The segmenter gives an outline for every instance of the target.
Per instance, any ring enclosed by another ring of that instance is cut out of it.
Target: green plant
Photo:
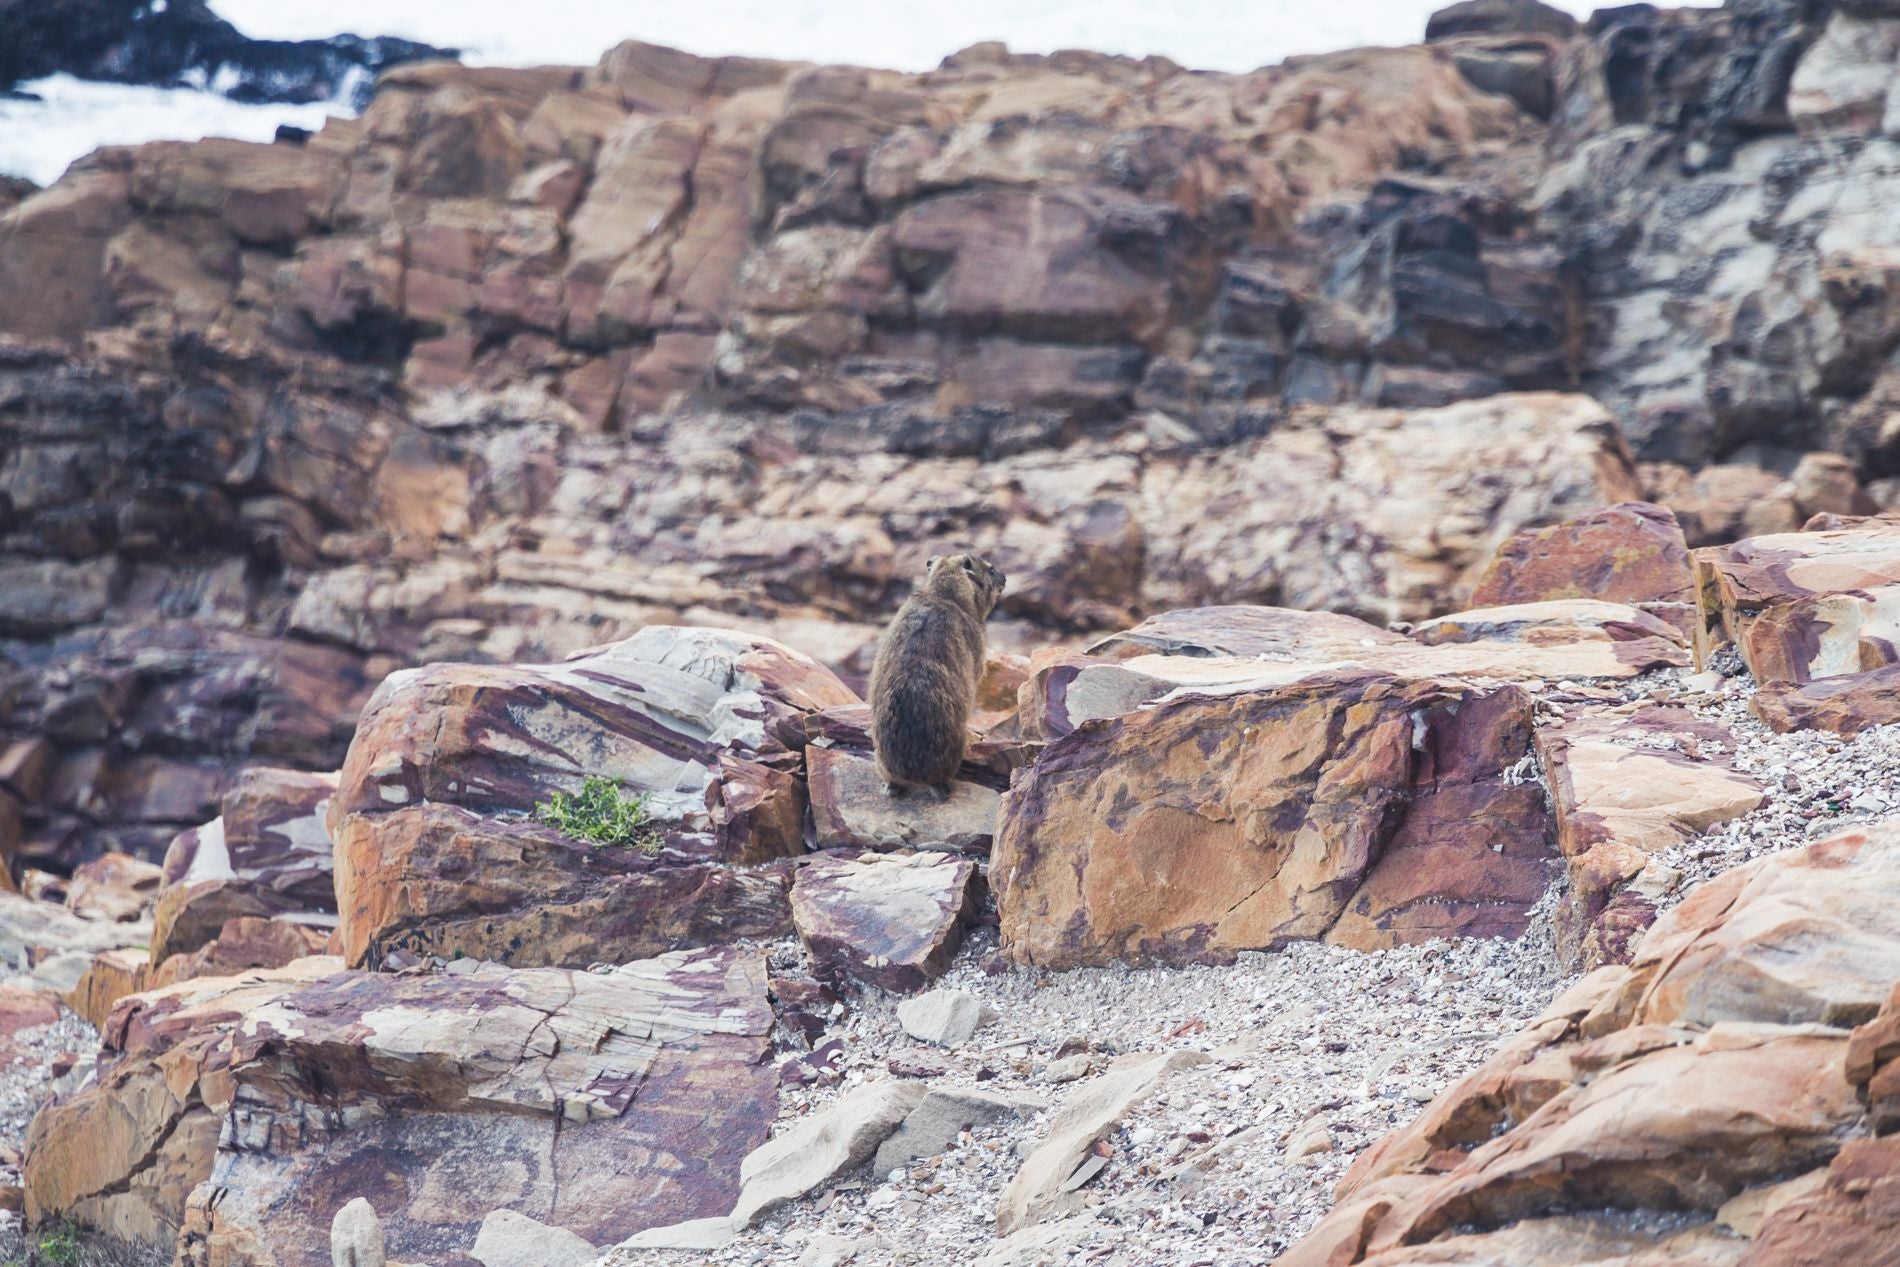
[[[574,839],[587,841],[597,846],[632,846],[648,853],[657,853],[660,847],[657,830],[650,820],[647,793],[628,797],[622,793],[620,780],[588,775],[579,793],[554,792],[547,803],[536,803],[534,817]]]
[[[79,1262],[81,1246],[79,1230],[72,1223],[63,1223],[41,1236],[37,1246],[38,1255],[54,1267],[72,1267]]]

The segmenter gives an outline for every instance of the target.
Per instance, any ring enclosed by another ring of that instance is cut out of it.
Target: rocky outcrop
[[[1418,1121],[1361,1155],[1341,1186],[1339,1206],[1282,1261],[1290,1266],[1515,1260],[1575,1261],[1622,1238],[1622,1253],[1663,1255],[1653,1261],[1799,1262],[1818,1245],[1852,1246],[1856,1237],[1889,1235],[1884,1206],[1864,1200],[1886,1172],[1884,1146],[1870,1139],[1861,1096],[1881,1062],[1880,1018],[1900,950],[1888,912],[1900,859],[1900,836],[1890,821],[1736,869],[1705,885],[1654,925],[1628,968],[1606,967],[1583,979],[1479,1071],[1429,1105]],[[1658,1211],[1696,1211],[1714,1220],[1683,1225],[1647,1218]],[[1866,1176],[1844,1205],[1842,1188],[1856,1171]],[[1776,1186],[1805,1175],[1812,1178],[1776,1196]]]
[[[474,1267],[470,1253],[489,1211],[503,1207],[597,1243],[730,1206],[739,1192],[739,1161],[763,1142],[773,1109],[773,1074],[762,1062],[772,1022],[760,956],[724,948],[662,956],[598,973],[476,965],[450,974],[377,975],[344,971],[336,959],[302,959],[287,969],[191,982],[127,999],[107,1024],[103,1065],[94,1081],[36,1117],[28,1147],[27,1200],[31,1217],[65,1214],[128,1240],[177,1245],[182,1263],[263,1262],[314,1267],[327,1261],[334,1192],[374,1183],[392,1258]],[[631,1181],[644,1193],[638,1204],[616,1199]]]
[[[1018,963],[1055,967],[1123,961],[1231,960],[1236,952],[1308,937],[1363,949],[1454,934],[1509,935],[1519,931],[1559,865],[1542,789],[1513,772],[1530,757],[1531,698],[1519,688],[1401,677],[1363,669],[1323,673],[1279,687],[1228,687],[1219,695],[1185,693],[1149,708],[1081,725],[1052,743],[1007,795],[991,867],[1005,952]]]
[[[561,665],[498,667],[444,665],[392,675],[368,705],[330,807],[342,952],[352,964],[384,965],[395,952],[498,959],[520,966],[592,963],[790,931],[787,873],[755,866],[803,851],[804,788],[798,777],[806,714],[857,700],[828,670],[777,643],[710,630],[658,627]],[[617,797],[638,798],[648,825],[641,840],[607,845],[575,839],[527,817],[556,794],[577,793],[589,778],[612,781]]]

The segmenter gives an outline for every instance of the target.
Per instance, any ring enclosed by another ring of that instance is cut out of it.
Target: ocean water
[[[707,54],[731,53],[914,69],[928,68],[952,51],[981,40],[1001,39],[1018,51],[1042,52],[1079,47],[1132,55],[1161,54],[1193,68],[1241,71],[1276,62],[1292,55],[1368,45],[1408,44],[1421,40],[1427,18],[1445,0],[986,0],[543,0],[530,6],[511,0],[213,0],[216,11],[256,38],[318,38],[342,32],[401,36],[465,50],[465,60],[479,65],[588,64],[620,39],[635,38]],[[26,86],[45,101],[0,101],[0,170],[49,184],[73,160],[100,145],[215,135],[264,140],[283,122],[313,128],[342,106],[242,106],[205,92],[127,88],[56,77]],[[1560,6],[1584,16],[1592,5],[1560,0]]]

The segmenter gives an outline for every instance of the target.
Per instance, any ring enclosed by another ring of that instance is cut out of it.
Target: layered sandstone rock
[[[1542,789],[1512,773],[1530,756],[1531,699],[1523,690],[1360,670],[1318,674],[1286,686],[1181,696],[1150,708],[1080,726],[1053,742],[1007,795],[992,864],[1005,951],[1018,963],[1063,967],[1122,960],[1217,961],[1300,937],[1367,949],[1453,934],[1509,935],[1519,931],[1559,865]]]
[[[1703,619],[1697,648],[1703,655],[1732,640],[1750,671],[1759,682],[1804,684],[1816,679],[1854,673],[1894,663],[1900,635],[1892,612],[1900,579],[1900,522],[1879,518],[1821,531],[1763,536],[1697,551],[1695,564]]]
[[[202,1265],[238,1258],[314,1267],[326,1261],[333,1192],[359,1183],[364,1163],[398,1168],[378,1203],[391,1259],[472,1267],[471,1251],[487,1214],[501,1207],[605,1245],[639,1230],[729,1209],[739,1190],[739,1161],[764,1141],[775,1106],[772,1071],[763,1063],[772,1024],[762,958],[755,952],[723,949],[675,953],[597,973],[482,965],[469,972],[431,977],[345,973],[314,981],[249,1011],[231,1039],[232,1129],[186,1212],[181,1261]]]
[[[187,1197],[209,1175],[224,1116],[235,1090],[230,1074],[232,1032],[247,1013],[297,985],[327,977],[342,969],[335,959],[312,958],[282,970],[192,982],[122,1001],[113,1011],[101,1033],[101,1067],[93,1080],[69,1097],[42,1107],[29,1128],[24,1169],[26,1212],[32,1221],[61,1215],[125,1240],[151,1245],[172,1245],[183,1221]]]
[[[1881,1021],[1900,948],[1888,911],[1900,871],[1900,831],[1887,821],[1736,869],[1705,885],[1654,925],[1628,968],[1609,966],[1587,976],[1477,1072],[1433,1102],[1416,1122],[1363,1153],[1341,1185],[1337,1209],[1281,1261],[1296,1266],[1511,1260],[1533,1250],[1544,1261],[1578,1261],[1622,1238],[1629,1261],[1791,1263],[1830,1247],[1888,1243],[1894,1223],[1884,1206],[1885,1148],[1869,1138],[1863,1099],[1888,1050]],[[1649,1216],[1663,1210],[1722,1214],[1686,1232]]]
[[[1626,960],[1635,941],[1655,918],[1658,903],[1674,889],[1680,877],[1652,855],[1763,805],[1765,798],[1759,782],[1728,767],[1726,755],[1734,750],[1734,737],[1676,707],[1650,707],[1628,716],[1586,714],[1539,730],[1535,746],[1549,787],[1569,879],[1565,900],[1557,915],[1559,955],[1570,968],[1587,968]]]
[[[342,951],[352,964],[382,964],[393,951],[501,959],[517,965],[581,964],[788,931],[787,875],[753,866],[803,851],[804,790],[797,776],[806,715],[856,699],[828,670],[774,642],[703,629],[655,628],[564,664],[502,668],[444,665],[394,675],[371,701],[341,775],[328,820],[337,843],[336,878]],[[528,818],[555,793],[575,793],[589,777],[615,781],[621,796],[643,798],[650,838],[628,844],[595,846]]]
[[[1422,622],[1416,638],[1407,638],[1339,614],[1266,608],[1221,608],[1171,612],[1095,645],[1101,655],[1057,655],[1043,658],[1021,691],[1020,729],[1039,740],[1056,738],[1089,721],[1117,717],[1175,693],[1224,694],[1286,685],[1332,673],[1365,668],[1415,680],[1443,677],[1529,682],[1632,677],[1650,669],[1685,664],[1687,656],[1672,628],[1627,607],[1581,600],[1468,613]],[[1167,653],[1147,653],[1150,642]]]

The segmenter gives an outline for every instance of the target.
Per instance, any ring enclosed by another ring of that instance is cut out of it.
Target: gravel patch
[[[1235,966],[994,972],[994,934],[977,932],[940,985],[969,991],[995,1007],[1000,1017],[955,1049],[936,1048],[909,1038],[895,1020],[896,997],[868,991],[825,1038],[843,1040],[840,1081],[783,1088],[780,1129],[869,1080],[902,1076],[1046,1097],[1053,1109],[1080,1082],[1052,1083],[1084,1062],[1093,1078],[1119,1053],[1191,1049],[1211,1054],[1209,1062],[1174,1074],[1108,1138],[1108,1164],[1089,1185],[1109,1263],[1267,1264],[1330,1209],[1332,1189],[1357,1152],[1414,1117],[1422,1105],[1481,1062],[1558,991],[1547,901],[1526,940],[1442,942],[1368,954],[1301,942],[1277,953],[1244,955]],[[864,1242],[852,1265],[971,1263],[993,1248],[996,1200],[1048,1123],[1048,1112],[967,1131],[946,1153],[889,1175],[858,1174],[774,1216],[717,1251],[620,1251],[614,1264],[788,1264],[826,1235]],[[802,967],[802,950],[784,943],[772,951],[778,969]]]

